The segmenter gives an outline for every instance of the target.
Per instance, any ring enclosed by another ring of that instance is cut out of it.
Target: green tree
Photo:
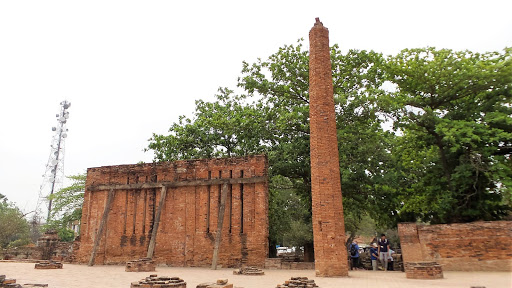
[[[72,241],[74,238],[74,232],[68,228],[70,224],[76,221],[80,221],[82,214],[82,208],[84,197],[86,174],[77,174],[79,175],[66,176],[73,181],[71,185],[61,189],[57,192],[48,197],[53,200],[53,208],[51,212],[51,220],[45,226],[46,229],[52,229],[57,230],[60,239],[64,241]]]
[[[270,244],[280,243],[290,232],[292,226],[300,232],[290,238],[298,245],[311,241],[311,190],[309,148],[309,57],[300,40],[297,45],[287,45],[265,60],[258,59],[255,63],[243,63],[242,75],[237,84],[245,93],[239,96],[227,89],[221,89],[216,101],[212,103],[197,101],[193,119],[181,117],[179,122],[171,126],[169,135],[153,135],[148,148],[154,151],[158,161],[190,158],[236,156],[254,153],[265,153],[269,156],[270,192]],[[383,82],[383,56],[375,52],[351,51],[344,56],[335,45],[331,50],[334,82],[341,171],[346,217],[358,219],[368,211],[376,215],[389,215],[389,212],[380,212],[388,208],[375,200],[379,197],[388,185],[385,170],[389,162],[389,150],[394,134],[383,131],[381,124],[383,119],[375,98],[386,92],[381,89]],[[353,231],[357,230],[357,221],[353,221]]]
[[[392,215],[392,205],[396,202],[386,198],[388,186],[393,185],[386,173],[391,157],[389,150],[395,137],[393,133],[382,130],[382,113],[376,99],[387,92],[381,88],[385,80],[383,68],[384,59],[380,53],[352,50],[343,55],[336,44],[331,48],[331,56],[340,161],[344,207],[347,231],[354,235],[357,230],[362,216],[369,212],[382,223],[387,223]],[[242,70],[243,76],[239,78],[239,85],[251,96],[256,96],[266,109],[265,114],[273,135],[272,148],[269,152],[269,160],[272,173],[292,178],[298,193],[311,205],[309,143],[309,60],[308,51],[303,51],[301,40],[296,46],[290,45],[285,46],[265,61],[260,60],[250,65],[245,62]]]
[[[29,233],[29,225],[25,219],[23,213],[13,204],[8,202],[4,195],[1,195],[0,202],[0,248],[26,245],[30,242]]]
[[[394,174],[399,184],[395,195],[401,202],[399,219],[411,221],[418,219],[433,223],[442,223],[500,219],[510,211],[512,172],[511,154],[512,150],[512,109],[511,105],[512,87],[512,49],[508,48],[502,52],[476,53],[465,51],[453,51],[445,49],[426,48],[422,49],[407,49],[389,59],[386,66],[387,79],[396,85],[396,91],[388,97],[381,98],[383,105],[394,119],[394,128],[402,134],[393,148],[395,167]]]

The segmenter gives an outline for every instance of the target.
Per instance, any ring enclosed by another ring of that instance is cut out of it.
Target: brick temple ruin
[[[310,46],[309,72],[310,122],[310,136],[312,207],[312,213],[315,261],[316,276],[348,276],[347,250],[345,246],[345,232],[343,211],[337,135],[334,105],[334,101],[328,29],[317,19],[309,34]]]
[[[267,159],[265,155],[234,158],[192,160],[146,164],[108,166],[88,169],[84,199],[80,239],[80,247],[76,254],[76,262],[94,264],[116,264],[146,257],[151,258],[158,264],[165,264],[173,266],[209,266],[238,267],[242,264],[263,267],[268,253],[268,194]]]

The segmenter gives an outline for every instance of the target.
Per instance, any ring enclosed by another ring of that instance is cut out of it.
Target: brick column
[[[313,226],[316,275],[325,277],[338,276],[348,276],[347,252],[345,245],[345,234],[340,177],[339,161],[333,91],[328,29],[316,17],[316,23],[309,33],[310,45],[309,79],[310,85],[309,91],[310,101],[310,142]]]

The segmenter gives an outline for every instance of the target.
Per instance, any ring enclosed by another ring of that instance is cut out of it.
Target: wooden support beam
[[[114,189],[110,189],[108,193],[107,200],[105,204],[103,215],[100,224],[99,228],[96,235],[88,266],[93,266],[95,261],[96,253],[102,237],[104,228],[105,227],[110,209],[111,204],[114,197]]]
[[[163,186],[161,191],[161,195],[157,212],[154,220],[152,233],[147,253],[147,258],[151,258],[153,257],[156,241],[157,233],[160,221],[161,214],[163,207],[165,203],[167,188],[166,186]]]
[[[217,185],[230,184],[239,184],[256,183],[267,182],[267,176],[256,176],[258,177],[244,178],[237,178],[215,179],[210,179],[188,180],[175,182],[167,181],[160,182],[154,183],[146,183],[124,184],[102,185],[104,184],[96,185],[91,185],[85,188],[89,191],[98,191],[114,189],[115,190],[147,189],[156,188],[160,188],[163,186],[170,188],[193,186]]]
[[[217,232],[215,240],[213,256],[212,261],[212,266],[211,268],[215,270],[217,269],[218,253],[222,236],[222,229],[223,225],[224,217],[226,202],[228,191],[228,184],[224,183],[222,187],[221,196],[221,201],[219,209],[218,217],[218,221]]]

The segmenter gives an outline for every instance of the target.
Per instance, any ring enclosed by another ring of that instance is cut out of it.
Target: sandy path
[[[351,271],[349,278],[328,278],[314,277],[314,270],[265,270],[265,276],[245,276],[232,274],[233,269],[221,269],[216,271],[205,268],[157,267],[156,275],[163,276],[176,276],[186,280],[188,288],[195,288],[197,284],[204,282],[212,282],[219,278],[228,278],[235,286],[247,288],[272,288],[293,276],[305,276],[313,279],[322,288],[349,287],[357,288],[364,287],[376,287],[380,288],[395,287],[426,287],[430,288],[439,287],[461,287],[468,288],[472,286],[484,286],[488,288],[512,288],[512,273],[500,272],[444,272],[445,279],[437,280],[414,280],[405,278],[405,273],[395,272]],[[34,283],[42,283],[49,284],[49,288],[88,288],[92,287],[103,288],[129,288],[131,282],[137,281],[153,273],[143,272],[124,272],[124,266],[99,266],[89,267],[81,265],[64,264],[64,269],[50,270],[36,270],[33,263],[0,262],[0,274],[4,274],[9,278],[15,278],[19,284]]]

